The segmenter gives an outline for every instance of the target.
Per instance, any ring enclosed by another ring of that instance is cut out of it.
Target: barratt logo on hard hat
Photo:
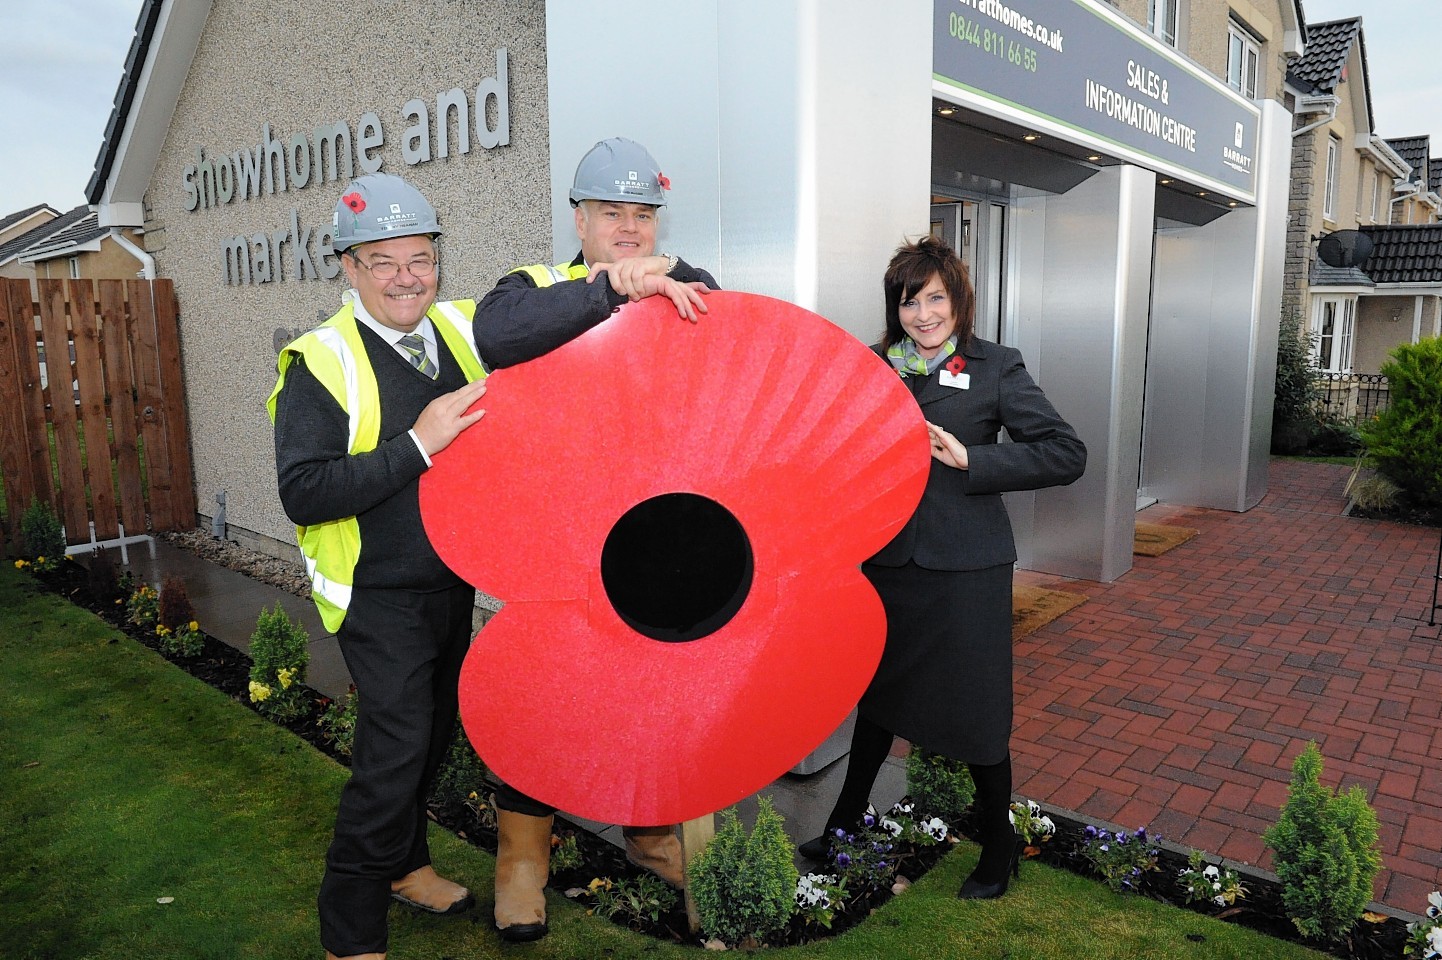
[[[404,212],[400,204],[393,203],[389,205],[390,214],[377,218],[377,227],[388,231],[416,226],[420,220],[416,212]]]
[[[649,177],[642,179],[638,171],[628,171],[628,179],[618,179],[613,182],[619,192],[639,195],[649,193],[653,187],[653,182]]]

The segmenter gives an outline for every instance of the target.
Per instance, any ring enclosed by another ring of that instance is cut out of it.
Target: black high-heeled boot
[[[961,899],[995,899],[1005,894],[1008,888],[1010,879],[1019,876],[1019,861],[1023,846],[1021,838],[1012,832],[1009,847],[1009,857],[1004,863],[999,879],[992,879],[996,871],[988,861],[988,848],[1005,844],[1005,840],[999,839],[990,844],[984,844],[978,866],[964,882],[957,895]]]
[[[986,765],[967,764],[976,788],[974,800],[982,847],[979,863],[957,894],[961,899],[994,899],[1004,894],[1012,877],[1019,875],[1019,860],[1022,844],[1011,823],[1009,815],[1011,780],[1010,755],[998,763]]]

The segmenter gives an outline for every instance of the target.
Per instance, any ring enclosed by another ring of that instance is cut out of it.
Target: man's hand
[[[926,424],[929,436],[932,457],[945,465],[964,470],[969,469],[969,457],[967,449],[957,438],[941,427],[928,421]]]
[[[634,302],[648,295],[643,292],[643,278],[648,276],[665,277],[670,263],[669,258],[658,256],[648,256],[623,259],[612,263],[598,263],[591,267],[586,281],[591,283],[601,271],[605,271],[612,289]]]
[[[412,428],[428,456],[433,456],[446,448],[464,430],[479,420],[486,412],[482,409],[466,412],[486,391],[485,380],[477,380],[457,390],[438,397],[426,406]]]

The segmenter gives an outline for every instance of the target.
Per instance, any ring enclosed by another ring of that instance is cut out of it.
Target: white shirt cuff
[[[424,448],[413,428],[412,429],[407,432],[411,438],[424,459],[427,468],[431,467],[432,463],[431,459]]]

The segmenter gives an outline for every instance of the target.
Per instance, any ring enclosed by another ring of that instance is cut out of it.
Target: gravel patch
[[[190,531],[159,533],[156,537],[209,561],[257,580],[277,587],[302,598],[310,597],[310,586],[302,563],[298,560],[288,561],[244,547],[233,541],[216,539],[207,531],[198,529]]]

